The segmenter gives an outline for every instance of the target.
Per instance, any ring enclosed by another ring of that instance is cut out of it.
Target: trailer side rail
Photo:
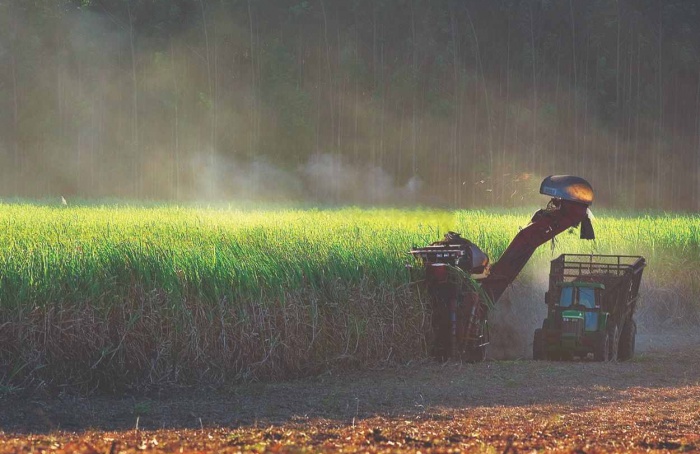
[[[564,254],[551,261],[551,267],[550,278],[554,280],[553,282],[564,281],[568,278],[576,278],[587,275],[597,275],[622,276],[628,273],[637,274],[646,266],[646,262],[644,258],[640,256],[608,255],[578,254]]]

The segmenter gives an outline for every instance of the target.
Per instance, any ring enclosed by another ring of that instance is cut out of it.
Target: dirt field
[[[523,451],[537,449],[583,452],[617,451],[700,451],[700,335],[692,332],[675,335],[639,335],[637,356],[632,362],[615,364],[534,362],[530,360],[488,361],[478,365],[425,362],[350,375],[330,374],[306,380],[277,384],[249,384],[209,393],[173,389],[166,394],[134,397],[82,398],[67,396],[6,396],[0,398],[0,451],[127,452],[150,450],[162,452],[199,451],[297,451],[305,449],[339,451],[443,451],[468,450],[486,452]]]

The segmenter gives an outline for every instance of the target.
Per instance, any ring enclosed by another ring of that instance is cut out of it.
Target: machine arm
[[[550,201],[546,209],[537,211],[528,226],[523,229],[517,234],[499,260],[491,266],[490,273],[481,283],[482,287],[494,303],[498,300],[506,289],[518,275],[537,248],[564,231],[583,222],[587,228],[582,230],[582,238],[592,239],[593,235],[588,216],[588,207],[594,198],[591,186],[581,178],[569,176],[550,176],[543,181],[540,190],[542,194],[554,196]]]

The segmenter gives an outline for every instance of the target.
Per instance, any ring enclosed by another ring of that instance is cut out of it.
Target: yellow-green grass
[[[222,298],[256,298],[286,290],[323,285],[334,278],[352,282],[369,279],[379,285],[392,284],[406,279],[406,271],[400,264],[406,261],[409,246],[433,240],[441,229],[453,224],[453,216],[448,213],[429,211],[404,212],[395,210],[365,211],[350,209],[334,211],[252,211],[158,208],[98,208],[82,207],[61,209],[31,206],[0,206],[0,267],[2,271],[1,299],[3,307],[31,304],[41,306],[57,302],[100,303],[124,296],[134,284],[144,288],[164,290],[176,305],[183,296],[197,296],[205,303],[215,303]]]
[[[108,390],[156,385],[219,383],[236,379],[293,377],[337,367],[375,364],[388,360],[402,361],[425,356],[429,328],[424,299],[406,267],[409,247],[437,240],[447,229],[461,232],[496,260],[516,233],[530,219],[526,211],[461,211],[377,209],[225,209],[97,206],[55,207],[8,203],[0,206],[0,388],[72,385],[88,391],[97,388]],[[598,238],[594,243],[579,240],[577,231],[560,235],[554,252],[646,255],[650,263],[648,279],[697,281],[700,246],[700,217],[685,215],[649,215],[634,217],[600,215],[594,222]],[[534,257],[537,263],[553,257],[550,246],[542,246]]]

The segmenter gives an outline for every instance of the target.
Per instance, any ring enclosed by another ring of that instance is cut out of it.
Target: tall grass
[[[30,205],[0,205],[0,386],[56,386],[68,384],[88,391],[97,388],[110,391],[151,385],[212,383],[228,380],[300,376],[334,367],[423,357],[430,323],[426,321],[425,299],[405,268],[410,247],[436,241],[447,230],[459,231],[481,247],[495,260],[530,217],[524,212],[511,212],[363,209],[302,210],[208,209],[168,207],[53,207]],[[556,251],[640,254],[650,259],[652,278],[665,279],[664,273],[696,273],[700,246],[700,218],[671,215],[624,217],[609,215],[596,219],[597,241],[579,241],[577,233],[559,235]],[[553,253],[546,246],[538,250],[536,260],[548,259]]]
[[[401,265],[411,244],[421,244],[434,239],[440,231],[453,223],[451,214],[438,212],[364,211],[353,209],[334,211],[241,211],[164,208],[149,209],[131,208],[75,208],[63,209],[29,206],[0,206],[0,264],[2,271],[0,297],[3,307],[28,304],[41,306],[59,301],[109,303],[111,299],[124,297],[134,285],[166,291],[176,303],[184,296],[201,298],[203,303],[217,301],[224,297],[234,300],[305,287],[320,287],[333,278],[353,283],[368,279],[377,284],[392,283],[405,279],[406,274]]]

